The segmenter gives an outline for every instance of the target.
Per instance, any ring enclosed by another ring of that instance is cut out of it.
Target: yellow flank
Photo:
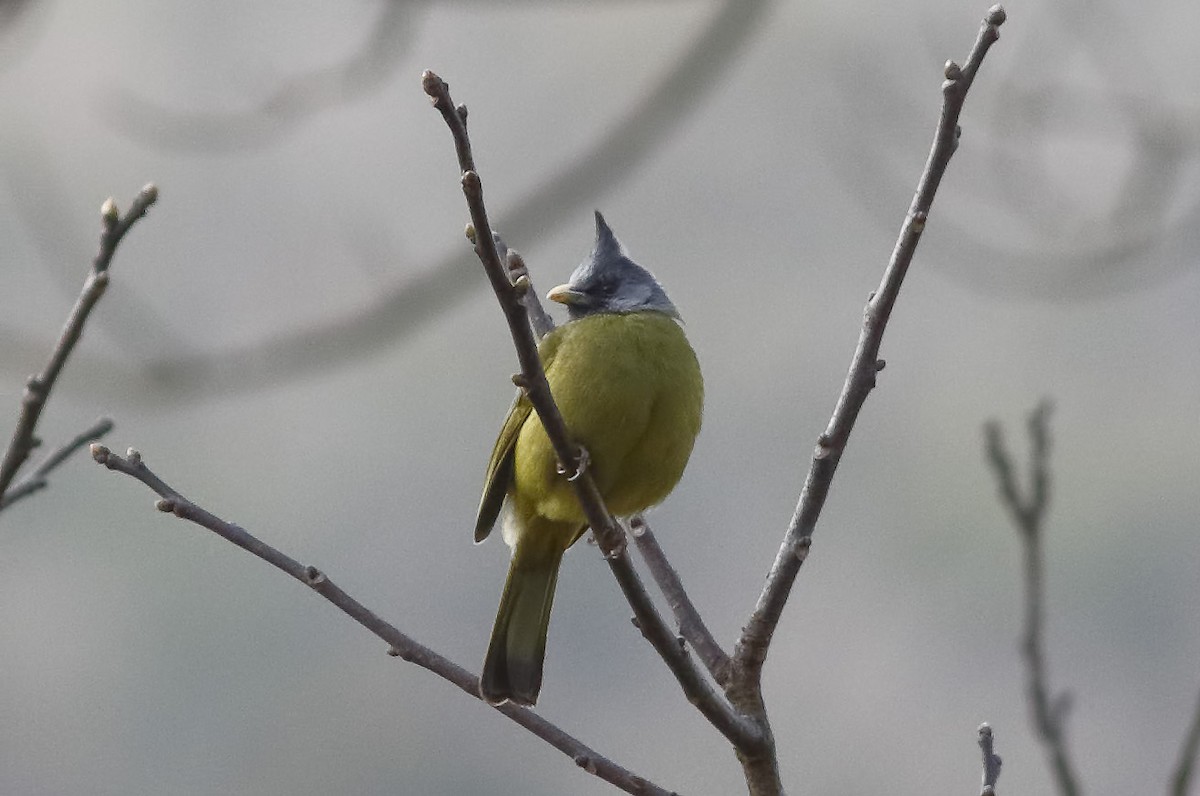
[[[590,456],[589,470],[613,515],[627,516],[661,502],[680,480],[702,422],[703,384],[697,359],[676,319],[659,312],[642,312],[629,314],[600,313],[565,324],[548,335],[541,348],[549,384],[573,440],[586,448]],[[517,438],[514,454],[514,477],[508,491],[517,517],[539,517],[581,525],[587,524],[571,484],[557,472],[557,459],[536,413],[530,413]]]

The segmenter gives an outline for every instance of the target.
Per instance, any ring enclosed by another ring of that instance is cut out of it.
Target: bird
[[[662,502],[681,479],[702,424],[704,387],[698,359],[684,332],[680,314],[655,276],[632,260],[599,211],[595,211],[596,237],[591,254],[573,271],[568,282],[549,291],[548,299],[566,305],[569,319],[540,340],[539,354],[551,392],[573,442],[583,448],[586,467],[613,516],[626,518]],[[587,531],[588,521],[536,413],[524,393],[519,393],[503,424],[489,460],[475,528],[475,543],[483,542],[500,518],[503,538],[511,548],[510,564],[480,677],[480,696],[495,706],[507,701],[533,707],[541,689],[548,628],[559,568],[565,551]]]

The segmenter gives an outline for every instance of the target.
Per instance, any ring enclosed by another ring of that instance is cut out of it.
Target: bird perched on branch
[[[550,290],[548,299],[567,305],[570,320],[545,336],[538,348],[552,394],[574,442],[587,452],[587,468],[611,512],[618,517],[630,516],[662,501],[680,480],[702,422],[703,383],[698,361],[683,332],[679,313],[653,274],[633,262],[598,211],[595,247],[588,258],[575,270],[568,283]],[[587,520],[568,479],[558,471],[558,460],[544,429],[526,396],[519,395],[502,427],[489,462],[475,529],[476,543],[487,537],[501,512],[503,536],[512,549],[511,563],[481,675],[480,693],[489,703],[535,704],[541,686],[547,631],[559,567],[564,553],[587,530]]]

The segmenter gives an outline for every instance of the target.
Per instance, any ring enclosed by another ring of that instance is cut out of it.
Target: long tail
[[[480,695],[491,704],[499,704],[507,700],[529,706],[535,705],[541,685],[548,626],[559,567],[565,550],[557,544],[547,545],[543,540],[520,540],[514,550],[483,667],[480,683]]]

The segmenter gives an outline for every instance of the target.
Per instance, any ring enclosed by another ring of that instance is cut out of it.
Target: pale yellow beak
[[[585,298],[584,294],[571,288],[569,284],[564,284],[555,287],[548,292],[547,298],[552,301],[566,305],[570,305],[579,303]]]

